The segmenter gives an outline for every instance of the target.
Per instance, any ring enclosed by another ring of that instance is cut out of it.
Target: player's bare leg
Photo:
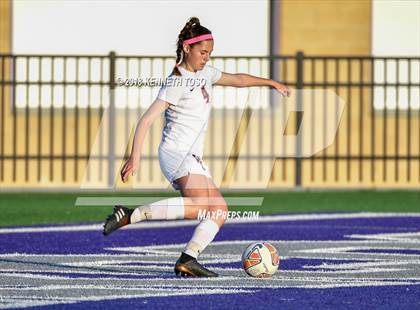
[[[103,233],[106,236],[118,229],[130,224],[148,220],[162,220],[197,219],[201,212],[216,212],[218,209],[213,205],[225,204],[224,200],[210,179],[201,175],[190,175],[189,178],[191,185],[187,185],[185,178],[181,192],[185,197],[175,197],[162,200],[133,209],[128,208],[121,206],[115,206],[112,214],[109,215],[105,222]],[[222,215],[214,220],[220,228],[224,221]],[[215,192],[214,197],[209,197],[209,193]],[[209,187],[209,181],[211,186]]]
[[[104,235],[108,235],[117,229],[132,223],[149,220],[197,219],[201,212],[205,211],[217,216],[212,216],[212,218],[203,220],[197,227],[190,242],[188,243],[175,267],[175,271],[177,275],[198,277],[215,277],[217,274],[208,270],[200,265],[197,261],[197,257],[207,246],[212,241],[225,220],[227,213],[227,207],[226,203],[218,189],[210,179],[202,175],[191,174],[177,180],[177,183],[180,187],[183,197],[176,197],[163,200],[147,205],[139,207],[134,210],[120,206],[116,206],[113,213],[109,216],[104,226]]]
[[[165,220],[188,219],[197,219],[200,212],[208,212],[208,197],[175,197],[162,200],[133,209],[127,208],[119,205],[115,206],[113,212],[107,218],[104,225],[103,234],[106,236],[118,229],[130,224],[132,224],[148,220]]]
[[[198,256],[214,238],[217,233],[224,222],[227,214],[227,205],[219,191],[212,181],[208,178],[202,175],[189,175],[177,180],[177,184],[180,186],[182,195],[188,200],[193,201],[192,207],[188,209],[188,216],[197,219],[200,210],[202,211],[204,206],[204,202],[207,201],[207,206],[206,211],[212,214],[222,214],[218,216],[210,219],[205,219],[197,226],[191,239],[182,253],[175,266],[175,273],[179,276],[202,277],[217,277],[218,275],[200,265],[197,261]]]

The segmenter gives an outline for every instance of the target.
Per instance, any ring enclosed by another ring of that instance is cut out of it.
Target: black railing
[[[0,98],[1,102],[0,129],[0,184],[18,182],[23,175],[23,182],[41,182],[43,166],[48,163],[48,181],[57,182],[56,169],[60,170],[61,182],[69,181],[69,162],[73,165],[72,182],[78,182],[87,159],[99,160],[101,178],[107,178],[110,186],[114,185],[116,163],[126,155],[116,151],[116,130],[122,126],[116,117],[118,113],[124,121],[124,137],[127,141],[131,130],[129,119],[142,113],[154,99],[156,89],[118,87],[117,77],[164,77],[171,73],[174,57],[136,56],[123,56],[111,53],[107,55],[0,55]],[[260,120],[256,136],[257,152],[252,152],[249,142],[246,155],[240,158],[246,160],[246,179],[250,178],[252,161],[262,162],[276,157],[279,164],[270,178],[285,183],[289,181],[296,186],[309,186],[326,182],[360,182],[369,181],[371,185],[387,183],[416,184],[420,181],[420,123],[419,119],[420,57],[319,56],[306,56],[302,52],[292,56],[262,57],[213,57],[213,65],[226,72],[243,72],[266,77],[273,74],[273,65],[278,71],[276,77],[293,88],[300,89],[324,88],[332,90],[344,98],[346,105],[334,144],[311,157],[303,158],[274,155],[278,146],[275,138],[276,118],[268,93],[260,88],[261,105],[253,108]],[[243,108],[239,107],[241,90],[216,87],[214,96],[218,103],[209,124],[206,160],[212,170],[218,162],[227,160],[226,155],[236,159],[225,140],[217,141],[220,133],[227,133],[231,123],[238,125],[242,120]],[[149,143],[141,160],[157,163],[156,150],[160,135],[160,128],[151,127]],[[108,132],[99,131],[99,153],[92,156],[90,151],[104,111],[108,111]],[[159,171],[149,164],[148,179],[162,178]],[[303,141],[298,139],[295,153],[300,154]],[[287,165],[292,165],[294,174],[287,173]],[[298,133],[300,121],[296,120],[294,124]],[[298,112],[302,98],[297,98]],[[264,127],[265,121],[270,123],[269,130]],[[271,146],[266,151],[264,147],[267,143]],[[327,131],[325,122],[322,130]],[[35,181],[30,180],[35,173]]]

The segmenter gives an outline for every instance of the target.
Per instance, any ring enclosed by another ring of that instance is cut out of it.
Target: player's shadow
[[[63,269],[74,270],[84,270],[92,272],[92,271],[97,272],[107,272],[118,273],[122,275],[127,276],[127,272],[131,276],[153,277],[160,276],[160,277],[165,276],[173,275],[175,273],[163,270],[155,271],[148,269],[144,271],[148,274],[144,274],[141,270],[137,270],[143,273],[140,273],[133,271],[127,270],[110,269],[112,268],[77,266],[72,266],[64,264],[53,263],[47,262],[42,262],[24,261],[13,259],[7,259],[1,258],[0,262],[22,264],[38,266],[44,266]],[[35,272],[47,272],[54,273],[54,270],[38,270]]]

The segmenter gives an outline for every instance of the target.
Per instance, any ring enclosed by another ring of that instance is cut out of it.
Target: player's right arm
[[[121,170],[121,177],[123,182],[125,182],[130,174],[133,175],[138,171],[141,151],[145,136],[148,130],[153,123],[156,118],[169,107],[169,103],[165,101],[160,99],[156,99],[148,109],[142,116],[139,120],[136,127],[131,154],[130,156],[123,166]]]

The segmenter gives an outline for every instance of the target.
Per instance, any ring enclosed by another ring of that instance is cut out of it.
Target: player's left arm
[[[233,74],[222,72],[220,79],[214,84],[216,85],[225,86],[240,87],[263,86],[267,86],[272,87],[278,90],[282,95],[286,96],[290,96],[290,91],[287,86],[282,84],[277,81],[270,79],[262,78],[247,74],[241,73]]]

